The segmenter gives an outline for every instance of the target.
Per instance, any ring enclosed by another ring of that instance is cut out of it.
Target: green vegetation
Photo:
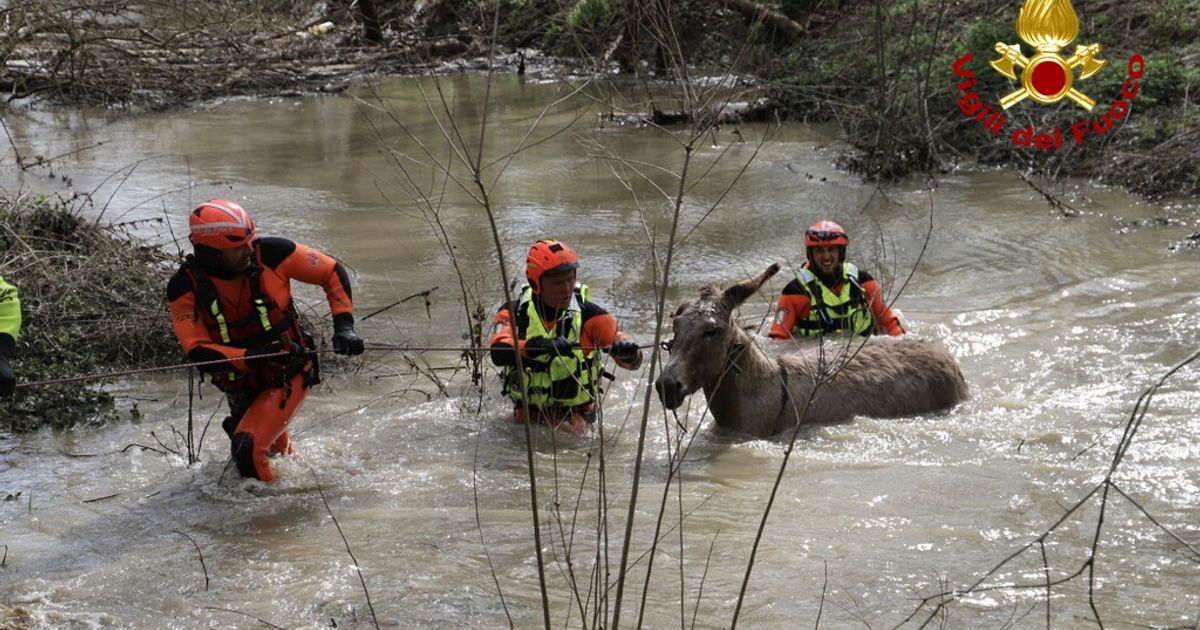
[[[1018,87],[990,68],[995,42],[1018,43],[1014,22],[1020,5],[988,3],[925,3],[910,1],[895,3],[846,3],[809,16],[814,28],[788,57],[788,63],[767,75],[774,99],[793,117],[838,122],[854,150],[842,158],[842,165],[867,177],[886,181],[941,168],[958,161],[1007,164],[1042,173],[1103,178],[1148,196],[1200,193],[1200,151],[1195,144],[1200,48],[1200,8],[1187,2],[1074,3],[1082,25],[1078,38],[1064,51],[1070,53],[1075,45],[1100,41],[1108,68],[1075,86],[1098,102],[1091,113],[1066,100],[1049,107],[1026,102],[1009,109],[1004,132],[994,137],[957,108],[959,78],[950,70],[955,61],[969,52],[974,56],[966,67],[975,73],[978,83],[970,88],[987,104]],[[1136,53],[1146,58],[1146,72],[1130,113],[1107,135],[1092,134],[1076,147],[1070,137],[1071,125],[1103,116],[1120,97],[1130,57]],[[1013,145],[1011,132],[1032,126],[1038,133],[1061,129],[1071,145],[1052,152]]]
[[[138,243],[117,230],[87,221],[79,214],[86,200],[65,201],[36,194],[0,198],[0,274],[19,289],[24,321],[12,365],[21,383],[177,362],[182,358],[165,313],[165,288],[173,263],[161,250]],[[0,415],[9,429],[28,430],[43,425],[62,427],[78,423],[104,421],[115,416],[112,398],[93,383],[65,383],[18,389],[12,399],[0,402]]]
[[[890,181],[964,162],[1008,164],[1036,172],[1105,178],[1145,195],[1200,194],[1200,158],[1196,144],[1200,40],[1200,5],[1182,0],[1121,2],[1079,0],[1072,4],[1080,19],[1080,34],[1072,45],[1099,42],[1108,67],[1076,86],[1098,103],[1090,114],[1069,100],[1050,106],[1022,103],[1008,110],[1003,132],[993,137],[959,109],[952,64],[969,51],[981,101],[992,104],[1016,86],[988,66],[996,42],[1018,43],[1014,23],[1021,3],[830,0],[686,0],[674,3],[621,0],[432,0],[423,3],[377,0],[367,3],[290,1],[271,5],[211,0],[171,7],[123,1],[94,4],[94,12],[112,19],[84,24],[79,2],[16,0],[0,12],[7,22],[45,26],[0,32],[0,59],[7,67],[0,86],[19,96],[37,95],[63,103],[119,104],[156,108],[231,95],[338,89],[347,75],[363,72],[409,72],[442,55],[488,55],[496,44],[500,52],[531,47],[607,70],[614,63],[644,79],[706,75],[728,72],[756,77],[779,109],[794,119],[837,123],[853,149],[841,158],[841,165],[873,180]],[[1146,58],[1146,76],[1131,111],[1113,132],[1053,152],[1012,145],[1010,134],[1019,127],[1051,132],[1103,114],[1120,95],[1128,61],[1135,52]],[[304,29],[326,20],[336,25],[332,33],[313,38]]]

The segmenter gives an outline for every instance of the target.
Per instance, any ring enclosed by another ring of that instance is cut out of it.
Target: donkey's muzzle
[[[662,374],[656,379],[655,386],[660,401],[666,409],[676,409],[681,405],[688,394],[686,386],[677,378],[666,374]]]

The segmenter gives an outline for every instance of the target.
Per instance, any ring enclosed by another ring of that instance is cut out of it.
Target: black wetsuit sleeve
[[[295,251],[297,246],[295,242],[289,239],[278,237],[264,237],[259,240],[259,250],[263,266],[273,269],[276,268]]]
[[[781,293],[784,295],[805,295],[806,293],[799,281],[794,278],[786,284]]]

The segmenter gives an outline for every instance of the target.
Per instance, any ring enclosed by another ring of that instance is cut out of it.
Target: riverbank
[[[454,37],[433,37],[407,45],[369,45],[353,32],[348,11],[326,11],[322,2],[280,2],[268,12],[248,3],[199,2],[182,5],[115,2],[97,3],[87,11],[78,11],[78,3],[47,2],[2,11],[13,22],[4,32],[4,73],[0,85],[12,100],[144,110],[161,110],[237,96],[272,96],[341,91],[351,78],[369,73],[386,73],[419,65],[419,59],[435,59],[468,51],[467,45]]]
[[[27,431],[46,426],[58,428],[139,416],[135,400],[121,406],[103,387],[114,379],[100,375],[131,370],[172,372],[188,379],[186,370],[175,368],[186,360],[173,333],[164,302],[167,283],[180,261],[157,245],[127,233],[122,225],[103,224],[85,217],[92,205],[89,196],[65,198],[27,193],[11,194],[0,191],[0,275],[18,288],[23,320],[12,363],[20,385],[11,399],[0,399],[0,430]],[[322,351],[332,348],[327,326],[305,309],[299,316],[304,327],[312,333]],[[322,359],[322,368],[334,375],[353,362],[329,354]]]
[[[838,158],[839,165],[870,180],[889,181],[976,165],[1008,167],[1053,179],[1064,176],[1095,177],[1147,197],[1200,195],[1200,104],[1191,85],[1200,79],[1200,8],[1181,2],[1090,2],[1073,8],[1081,24],[1073,45],[1100,43],[1104,69],[1075,87],[1098,105],[1089,113],[1067,99],[1047,106],[1027,100],[1003,112],[1004,125],[980,125],[997,119],[974,104],[995,103],[1017,85],[989,67],[997,43],[1019,44],[1014,26],[1018,8],[1008,3],[961,4],[943,3],[686,3],[652,23],[631,23],[610,0],[591,0],[563,8],[536,1],[522,7],[505,3],[493,17],[468,12],[457,2],[446,0],[408,9],[369,1],[352,10],[337,3],[298,1],[279,3],[269,13],[249,4],[199,3],[177,8],[106,2],[89,13],[69,12],[65,3],[45,2],[3,10],[11,25],[5,32],[3,89],[19,101],[157,110],[236,96],[287,96],[340,91],[358,77],[484,70],[563,76],[575,70],[623,71],[640,80],[660,81],[686,66],[691,76],[716,76],[728,71],[758,77],[762,91],[791,119],[837,123],[852,149]],[[655,34],[688,32],[675,50],[656,43]],[[1136,95],[1128,97],[1130,73],[1137,66]],[[1056,141],[1045,147],[1034,139],[1044,133]],[[768,26],[746,22],[751,14]]]
[[[0,195],[0,269],[6,280],[18,287],[24,320],[12,362],[19,384],[179,362],[181,355],[161,306],[167,279],[173,271],[173,261],[161,250],[83,217],[87,198],[67,200],[31,194]],[[112,397],[92,383],[74,382],[18,389],[12,399],[0,401],[0,429],[29,430],[45,425],[63,427],[89,421],[104,421],[116,417]]]
[[[991,67],[998,44],[1020,45],[1032,56],[1033,48],[1018,38],[1015,27],[1020,7],[1012,3],[842,3],[812,17],[810,31],[784,61],[766,72],[775,96],[791,116],[838,123],[855,150],[840,159],[841,166],[881,181],[974,165],[1001,166],[1052,179],[1068,176],[1095,178],[1147,197],[1200,195],[1200,102],[1191,86],[1200,80],[1200,7],[1182,2],[1076,2],[1078,32],[1061,51],[1066,58],[1078,46],[1099,44],[1095,60],[1105,66],[1086,80],[1075,70],[1074,87],[1083,98],[1096,101],[1091,111],[1066,98],[1052,104],[1039,104],[1027,98],[1004,110],[998,101],[1022,86]],[[1071,3],[1058,0],[1059,10],[1072,11]],[[1028,0],[1025,4],[1056,5],[1048,0]]]

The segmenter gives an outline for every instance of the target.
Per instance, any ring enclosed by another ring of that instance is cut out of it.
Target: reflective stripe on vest
[[[272,309],[277,307],[276,303],[266,295],[263,283],[261,263],[256,252],[255,264],[247,274],[252,310],[247,316],[231,322],[222,311],[219,297],[212,282],[195,264],[192,256],[185,261],[184,268],[192,279],[197,301],[197,308],[204,308],[212,317],[215,324],[205,323],[208,330],[220,338],[221,343],[247,349],[265,344],[290,330],[296,342],[303,343],[304,336],[299,328],[293,305],[280,309],[281,316],[278,322],[272,323],[270,316]],[[231,370],[223,375],[213,374],[218,378],[223,378],[226,386],[236,381],[242,376],[237,372]],[[273,366],[259,365],[255,369],[275,370]],[[239,338],[235,339],[233,329],[237,329]]]
[[[593,401],[593,388],[598,381],[601,367],[594,349],[587,352],[577,346],[569,356],[536,355],[522,361],[527,373],[520,374],[529,396],[528,404],[539,409],[576,407]],[[590,295],[590,288],[577,284],[572,304],[567,313],[570,319],[560,318],[553,330],[546,330],[534,301],[531,287],[525,287],[518,302],[517,313],[512,313],[514,329],[518,324],[518,313],[524,312],[529,320],[525,330],[514,330],[514,337],[527,342],[532,339],[562,336],[575,345],[580,344],[583,321],[582,308]],[[517,402],[522,401],[522,390],[515,366],[504,367],[505,394]]]
[[[874,318],[858,280],[859,273],[855,264],[845,263],[842,267],[841,291],[835,293],[807,268],[800,268],[795,277],[810,299],[809,317],[797,321],[792,335],[816,336],[831,332],[846,331],[866,336],[874,332]]]
[[[228,324],[226,319],[220,308],[219,299],[214,299],[209,307],[211,313],[217,321],[218,329],[222,342],[226,344],[231,344],[232,342],[229,332]],[[259,298],[252,301],[259,315],[260,324],[264,333],[269,333],[272,329],[272,325],[269,318],[269,311],[263,299]]]
[[[220,308],[219,299],[214,298],[210,306],[210,311],[216,320],[220,336],[223,343],[228,344],[232,342],[227,321]],[[254,300],[254,306],[259,314],[260,324],[262,326],[264,333],[269,333],[272,328],[268,314],[268,310],[263,300],[260,298]],[[237,372],[230,371],[227,376],[231,381],[237,377]]]

